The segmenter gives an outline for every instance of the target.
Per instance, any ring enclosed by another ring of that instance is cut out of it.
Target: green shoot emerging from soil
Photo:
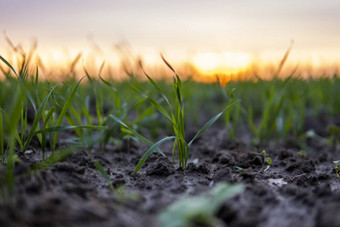
[[[267,157],[267,154],[265,150],[264,150],[259,154],[263,156],[264,160],[264,162],[268,164],[269,165],[271,165],[272,161],[273,160],[269,157]]]
[[[331,141],[332,141],[332,145],[335,152],[337,146],[340,134],[340,127],[336,125],[330,125],[329,127],[328,125],[327,132],[329,133]]]
[[[301,158],[307,158],[307,156],[308,156],[306,151],[302,150],[298,152],[297,151],[297,155]]]
[[[109,176],[104,169],[104,168],[99,162],[95,162],[94,165],[95,167],[102,176],[106,181],[108,184],[111,191],[114,191],[114,189],[112,181]]]
[[[119,123],[124,127],[132,134],[150,146],[150,147],[146,152],[138,163],[134,171],[138,172],[148,157],[155,151],[159,151],[158,146],[164,142],[174,139],[174,143],[172,151],[172,162],[174,163],[176,152],[177,149],[177,153],[179,164],[182,169],[186,169],[188,158],[189,158],[190,148],[195,139],[202,135],[223,113],[229,109],[235,104],[239,102],[239,100],[235,100],[229,103],[224,110],[215,116],[206,123],[189,142],[185,141],[184,111],[184,106],[182,94],[182,83],[178,75],[173,68],[162,56],[162,59],[175,75],[173,78],[173,90],[175,98],[174,102],[172,105],[165,93],[157,83],[147,74],[143,68],[141,61],[140,66],[151,85],[156,89],[166,103],[163,107],[159,102],[152,98],[146,95],[141,91],[136,88],[134,88],[140,95],[150,102],[152,106],[160,112],[166,119],[170,121],[173,129],[174,136],[166,137],[162,139],[154,144],[138,133],[134,130],[129,127],[119,119],[112,115],[109,116]]]
[[[219,220],[214,217],[214,215],[217,211],[220,206],[225,200],[234,196],[238,194],[242,191],[244,187],[239,184],[231,185],[224,183],[219,183],[214,187],[208,195],[204,195],[186,198],[175,202],[171,205],[163,212],[159,215],[160,226],[167,227],[197,226],[219,226]]]
[[[133,193],[127,193],[125,186],[119,186],[119,187],[115,189],[113,185],[113,183],[109,175],[105,170],[103,166],[98,162],[95,162],[94,165],[95,167],[108,184],[111,191],[116,193],[118,199],[120,203],[123,203],[130,200],[131,201],[138,201],[139,197],[137,194]]]
[[[340,167],[339,166],[340,160],[336,160],[338,161],[333,161],[334,165],[334,169],[336,174],[336,177],[339,178],[339,171]]]

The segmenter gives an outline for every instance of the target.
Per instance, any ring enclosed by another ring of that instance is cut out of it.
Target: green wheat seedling
[[[138,163],[134,171],[138,172],[148,157],[155,151],[159,151],[158,146],[163,143],[169,140],[174,140],[174,143],[172,151],[172,162],[174,163],[176,152],[177,151],[179,165],[182,169],[186,169],[188,158],[189,158],[190,148],[193,142],[207,130],[225,111],[229,109],[235,104],[239,102],[239,100],[236,100],[228,104],[226,108],[221,112],[208,121],[197,133],[192,139],[191,141],[187,142],[185,140],[184,113],[184,107],[182,93],[182,83],[178,75],[173,68],[162,56],[162,59],[175,75],[173,78],[173,91],[175,98],[174,104],[171,104],[168,98],[163,91],[158,85],[145,71],[140,61],[140,66],[151,85],[157,90],[166,104],[165,108],[158,102],[154,99],[142,93],[140,90],[136,89],[138,93],[151,103],[166,119],[170,121],[173,130],[174,136],[165,137],[159,141],[154,144],[150,141],[129,127],[119,119],[112,115],[109,116],[115,120],[128,130],[129,132],[137,137],[150,146],[150,147],[146,152]]]
[[[168,207],[163,211],[162,211],[158,217],[161,226],[166,227],[172,227],[195,226],[220,226],[220,221],[214,216],[223,202],[232,197],[240,193],[244,190],[244,186],[240,184],[231,185],[224,183],[219,183],[211,189],[211,191],[207,195],[193,196],[181,199],[175,202]]]
[[[32,139],[34,138],[32,137],[38,133],[35,132],[39,131],[36,129],[39,129],[39,122],[42,117],[44,110],[45,107],[49,98],[53,92],[56,87],[55,85],[49,92],[42,102],[38,109],[38,110],[35,116],[29,132],[28,137],[24,143],[23,151],[24,150],[26,150],[30,144]],[[42,141],[41,142],[42,144]],[[43,149],[44,151],[44,148]]]
[[[55,127],[61,127],[61,125],[65,115],[66,115],[68,109],[71,104],[71,102],[76,93],[78,87],[83,78],[82,78],[71,91],[67,98],[66,99],[58,118],[57,123],[56,121]],[[56,146],[57,140],[59,133],[59,131],[57,130],[54,135],[52,145],[52,151],[54,151]]]
[[[8,115],[4,122],[1,118],[1,132],[3,136],[1,137],[2,143],[1,141],[2,147],[2,160],[6,166],[5,172],[6,171],[4,178],[1,178],[0,187],[1,194],[3,195],[2,202],[6,203],[8,202],[12,202],[11,199],[14,194],[14,189],[15,185],[14,180],[14,171],[15,163],[19,160],[15,153],[16,145],[16,137],[18,136],[17,127],[19,122],[22,105],[22,102],[24,102],[25,98],[24,92],[20,89],[20,85],[17,85],[17,91],[13,98],[9,98],[8,103]],[[6,150],[3,145],[5,140],[5,136],[6,134],[6,139],[7,145]],[[5,114],[4,110],[0,108],[0,115]]]
[[[114,102],[114,112],[116,115],[121,117],[126,116],[126,112],[127,108],[121,107],[120,95],[116,87],[108,81],[104,79],[99,75],[99,77],[103,84],[109,88],[113,93],[114,97],[113,96]],[[109,129],[105,131],[103,137],[100,142],[100,146],[103,147],[105,147],[109,141],[112,136],[113,132],[115,131],[117,127],[109,127]],[[110,118],[105,118],[103,124],[107,126],[110,125],[112,126],[112,119]]]
[[[18,106],[19,116],[19,124],[20,128],[19,131],[15,130],[14,134],[17,141],[20,146],[21,150],[24,150],[24,143],[27,127],[27,109],[25,108],[26,100],[30,103],[35,111],[36,111],[36,106],[34,102],[33,98],[31,94],[27,88],[28,68],[28,63],[27,63],[25,58],[24,58],[20,68],[19,70],[19,74],[18,74],[10,63],[0,55],[0,60],[6,64],[15,75],[17,77],[10,80],[15,85],[13,86],[17,86],[17,90],[18,90],[22,91],[25,95],[25,97],[17,104],[21,106],[19,108]],[[8,120],[9,116],[4,109],[0,108],[0,110],[7,120]],[[8,77],[10,77],[9,74]]]
[[[104,117],[103,125],[108,126],[110,130],[106,130],[101,141],[102,146],[106,146],[110,139],[115,143],[121,143],[122,138],[118,137],[113,138],[112,136],[119,128],[116,120],[109,116],[111,115],[119,116],[119,119],[124,119],[125,121],[127,117],[127,113],[133,110],[137,112],[137,108],[145,101],[145,98],[140,98],[136,101],[129,104],[125,102],[122,103],[120,99],[120,94],[117,88],[110,82],[106,80],[99,75],[100,81],[111,91],[113,95],[112,99],[113,99],[114,108],[110,112],[108,117]],[[150,108],[146,108],[141,114],[138,114],[138,118],[133,122],[133,129],[136,130],[137,123],[150,114]],[[134,139],[133,135],[128,131],[122,129],[123,139],[127,140],[129,145],[130,139]],[[134,80],[131,77],[130,80]],[[133,83],[135,84],[135,80]]]
[[[0,144],[1,160],[3,164],[5,162],[4,155],[5,154],[4,151],[5,153],[4,142],[4,134],[3,119],[3,114],[1,110],[0,113]]]
[[[263,156],[264,160],[264,162],[268,164],[269,165],[273,164],[272,163],[272,159],[271,158],[267,156],[267,154],[265,150],[264,150],[259,154]]]
[[[300,151],[296,153],[300,158],[307,158],[308,156],[307,152],[304,150],[300,150]]]
[[[103,92],[99,85],[99,82],[91,77],[84,66],[84,68],[83,66],[87,78],[88,78],[92,92],[91,92],[95,99],[95,106],[98,124],[99,125],[103,125]],[[83,108],[87,121],[87,122],[91,122],[91,118],[88,116],[87,116],[89,112],[89,106],[87,105],[88,108]],[[102,70],[105,62],[103,62],[99,70],[99,77],[100,75]],[[102,144],[104,143],[100,143],[100,150],[102,150]],[[90,135],[85,135],[86,138],[90,137],[88,136]],[[99,137],[103,137],[102,133]]]
[[[333,150],[335,151],[337,146],[340,134],[340,127],[336,125],[330,125],[329,127],[328,125],[327,131],[330,136],[330,139],[332,143]]]
[[[139,198],[138,194],[133,193],[129,194],[127,193],[125,188],[124,186],[120,186],[115,189],[113,185],[113,183],[110,177],[103,167],[99,162],[95,162],[94,165],[97,170],[105,180],[108,183],[110,190],[116,194],[119,202],[122,203],[123,203],[128,200],[135,201],[137,201]]]
[[[39,127],[39,122],[43,114],[44,109],[48,99],[56,86],[51,89],[47,96],[44,100],[40,105],[39,109],[37,110],[33,97],[31,93],[27,88],[28,80],[27,82],[28,76],[28,64],[25,64],[25,58],[24,60],[18,75],[15,70],[10,63],[5,60],[1,55],[0,58],[12,71],[17,77],[17,80],[11,80],[19,86],[19,90],[24,92],[26,99],[21,100],[19,114],[20,112],[19,124],[20,128],[18,132],[17,129],[14,133],[17,141],[22,151],[25,151],[28,147],[35,133]],[[34,120],[29,130],[28,136],[25,135],[28,130],[27,117],[27,110],[25,107],[26,102],[24,101],[27,99],[33,108],[36,114],[35,115]],[[1,114],[1,118],[5,117],[7,121],[9,121],[10,115],[6,113],[6,111],[0,108]],[[35,84],[37,85],[38,82],[38,68],[36,74]],[[2,138],[0,143],[3,144],[3,140]],[[36,92],[38,92],[37,86],[36,87]],[[9,76],[6,77],[9,78]]]
[[[229,109],[225,111],[225,121],[228,132],[231,139],[234,140],[237,138],[237,131],[241,115],[241,110],[242,110],[240,102],[234,105],[236,106],[232,109]],[[217,75],[217,84],[218,86],[221,90],[224,97],[227,102],[227,103],[231,103],[237,100],[239,99],[237,97],[236,99],[235,91],[236,89],[234,88],[229,91],[226,90],[225,86],[221,85],[220,79]]]
[[[111,191],[114,191],[113,183],[109,176],[105,171],[103,166],[98,162],[95,162],[94,165],[95,167],[102,176],[106,181],[108,184]]]
[[[107,129],[107,127],[99,125],[81,125],[81,117],[72,105],[72,101],[74,97],[75,96],[80,83],[84,77],[83,78],[79,80],[69,93],[63,100],[65,100],[62,106],[61,107],[61,111],[59,115],[57,121],[53,116],[53,112],[51,116],[52,123],[52,127],[46,128],[38,131],[36,134],[41,133],[50,133],[54,134],[52,141],[52,155],[53,155],[56,147],[58,136],[60,132],[61,131],[73,129],[76,133],[80,140],[83,140],[83,134],[81,130],[84,129],[90,129],[103,130]],[[64,126],[62,125],[64,118],[65,116],[66,118],[70,124],[69,126]],[[70,117],[71,113],[77,120],[77,122],[74,121],[72,117]],[[87,141],[85,141],[85,144],[87,144]]]
[[[282,82],[277,86],[274,83],[274,86],[270,88],[265,98],[264,105],[261,116],[260,123],[258,126],[256,126],[253,114],[253,107],[251,106],[248,107],[248,121],[249,127],[255,136],[254,141],[261,144],[268,142],[270,138],[278,134],[278,126],[277,121],[282,110],[285,99],[285,97],[287,90],[287,83],[291,80],[292,76],[290,76]],[[261,79],[260,81],[262,84],[263,82]]]
[[[39,101],[39,95],[37,95],[38,103],[40,103],[39,107],[37,110],[35,102],[31,93],[26,86],[28,83],[28,67],[24,61],[18,75],[10,63],[0,56],[0,58],[13,72],[17,77],[16,84],[17,82],[18,89],[24,93],[24,99],[20,100],[20,106],[18,110],[19,116],[19,130],[15,130],[13,133],[22,151],[25,151],[29,146],[34,136],[37,136],[41,144],[44,158],[46,143],[46,134],[49,133],[52,146],[52,153],[53,155],[56,146],[58,135],[60,131],[73,129],[81,140],[83,139],[82,129],[90,129],[103,130],[108,128],[106,126],[88,125],[81,125],[81,117],[71,103],[83,78],[82,78],[65,98],[59,94],[55,94],[65,102],[60,106],[52,106],[48,111],[44,111],[50,99],[55,96],[54,91],[56,86],[46,90],[49,92],[42,102]],[[35,112],[33,123],[29,127],[27,123],[27,112],[25,109],[26,99],[33,108]],[[0,126],[3,125],[3,117],[8,123],[11,115],[1,108],[0,109],[1,117],[0,122]],[[2,135],[0,144],[1,154],[3,154],[4,146],[4,140]],[[63,126],[62,124],[64,117],[69,121],[70,125],[68,126]],[[56,109],[62,109],[57,120],[55,117],[56,113]],[[35,84],[38,84],[38,70],[36,70]],[[43,120],[42,129],[39,123],[42,118]],[[77,122],[70,116],[73,115]],[[28,136],[25,135],[28,130]],[[89,141],[85,141],[86,144]]]
[[[38,162],[31,167],[30,168],[28,172],[28,174],[36,173],[36,172],[44,170],[59,162],[60,162],[64,161],[71,156],[78,150],[82,147],[77,144],[73,144],[71,145],[66,147],[59,150],[58,151],[54,156],[50,156],[43,160]]]

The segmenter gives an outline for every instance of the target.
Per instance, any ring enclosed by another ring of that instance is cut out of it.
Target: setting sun
[[[251,61],[251,57],[249,54],[241,52],[227,52],[217,53],[212,52],[208,53],[203,53],[199,54],[194,57],[193,62],[195,66],[201,73],[208,74],[215,74],[224,73],[222,74],[236,73],[245,69],[250,65]]]

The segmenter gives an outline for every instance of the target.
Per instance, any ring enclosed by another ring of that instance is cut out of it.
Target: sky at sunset
[[[38,53],[46,63],[51,64],[66,59],[73,59],[81,50],[84,58],[99,64],[103,59],[114,62],[120,57],[117,47],[122,46],[134,55],[142,55],[146,63],[155,64],[162,62],[158,53],[163,52],[171,62],[191,61],[203,70],[211,70],[222,67],[243,67],[253,61],[264,62],[278,62],[281,58],[293,40],[292,50],[289,57],[289,61],[295,63],[305,63],[317,65],[327,64],[333,66],[340,62],[340,0],[325,0],[321,1],[307,0],[292,1],[264,0],[253,1],[249,0],[233,1],[171,0],[173,1],[137,0],[118,1],[114,0],[81,1],[71,0],[48,1],[44,0],[0,0],[0,55],[7,56],[9,49],[4,33],[16,44],[21,43],[27,50],[33,38],[38,40]],[[89,58],[91,54],[97,56]]]

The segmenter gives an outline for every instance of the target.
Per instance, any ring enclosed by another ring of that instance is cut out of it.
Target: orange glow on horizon
[[[203,53],[199,54],[194,57],[193,62],[194,66],[203,74],[226,74],[237,73],[244,70],[251,65],[251,57],[249,54],[241,52],[229,52],[215,53],[211,52],[209,53]]]
[[[209,52],[207,53],[201,53],[196,55],[193,59],[193,64],[195,68],[198,72],[201,78],[197,80],[204,82],[215,82],[218,77],[223,86],[224,85],[231,80],[237,78],[239,73],[247,71],[251,65],[252,61],[250,54],[242,52],[223,52],[221,53]]]
[[[128,78],[126,74],[125,69],[137,75],[143,75],[136,61],[140,55],[145,63],[145,68],[149,74],[156,78],[171,78],[172,74],[159,57],[159,52],[148,52],[140,54],[129,54],[122,52],[119,54],[111,50],[105,51],[98,53],[89,48],[77,49],[79,48],[39,48],[32,52],[26,51],[31,49],[28,47],[22,49],[30,59],[30,69],[33,75],[37,65],[39,68],[39,78],[44,79],[61,80],[74,72],[75,77],[80,77],[84,76],[84,67],[91,76],[97,77],[102,64],[105,62],[101,75],[105,78],[113,77],[118,80]],[[166,58],[175,68],[179,75],[185,78],[189,77],[198,82],[215,82],[218,76],[222,85],[232,80],[242,80],[251,79],[254,73],[262,78],[271,78],[276,71],[282,57],[282,53],[265,53],[256,55],[245,52],[198,52],[197,54],[185,57],[177,54],[166,54]],[[291,54],[284,66],[280,76],[285,76],[290,74],[296,67],[298,70],[295,74],[304,78],[323,76],[327,75],[331,76],[335,73],[339,73],[339,69],[340,57],[338,53],[326,51],[313,52],[303,55],[301,51]],[[21,54],[10,49],[0,54],[11,63],[18,72],[23,58]],[[9,70],[3,62],[0,62],[1,67],[6,71]],[[81,55],[71,70],[71,66],[79,54]],[[5,77],[0,72],[0,79]]]

